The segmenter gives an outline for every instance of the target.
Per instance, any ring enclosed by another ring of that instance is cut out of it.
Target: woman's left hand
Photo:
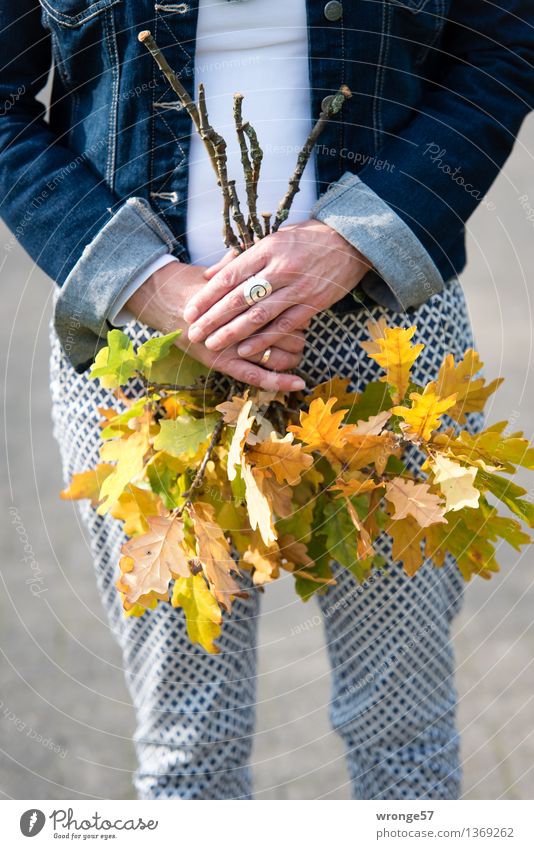
[[[207,269],[204,275],[209,282],[188,302],[183,315],[190,324],[188,336],[191,342],[203,342],[207,348],[217,352],[240,341],[238,352],[243,358],[263,351],[284,337],[306,326],[315,314],[329,307],[357,285],[370,267],[363,255],[333,229],[314,219],[287,226],[257,242],[245,252],[237,256],[230,252],[217,264]],[[266,278],[272,286],[272,293],[252,306],[246,304],[243,293],[243,284],[252,274]]]

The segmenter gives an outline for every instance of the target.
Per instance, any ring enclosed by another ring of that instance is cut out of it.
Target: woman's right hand
[[[237,343],[220,352],[209,351],[203,343],[190,343],[187,334],[188,324],[182,316],[187,302],[207,283],[204,275],[205,267],[176,262],[171,262],[154,272],[126,303],[126,308],[142,322],[166,334],[179,328],[184,331],[176,342],[179,347],[208,367],[227,374],[239,381],[273,391],[297,391],[306,387],[302,378],[283,372],[297,366],[301,359],[306,337],[302,331],[295,331],[272,346],[268,369],[260,365],[261,353],[246,360],[237,354]]]

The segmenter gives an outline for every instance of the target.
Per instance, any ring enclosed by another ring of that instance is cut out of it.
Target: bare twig
[[[199,111],[195,103],[177,76],[168,63],[163,53],[160,49],[149,30],[146,30],[139,33],[138,40],[148,49],[156,63],[166,78],[182,104],[190,116],[197,131],[202,136]],[[213,168],[218,176],[218,170],[214,151],[211,144],[205,144]]]
[[[232,206],[232,197],[229,186],[227,167],[227,144],[224,138],[210,125],[207,108],[204,85],[199,83],[199,101],[200,133],[206,145],[210,144],[214,152],[215,165],[220,189],[223,197],[223,238],[225,246],[236,248],[241,252],[242,247],[232,227],[230,213]]]
[[[320,116],[310,133],[303,147],[298,155],[295,171],[289,181],[289,185],[286,194],[280,203],[272,227],[272,233],[276,232],[280,226],[287,218],[295,196],[299,190],[301,178],[315,144],[329,119],[340,110],[345,100],[352,96],[347,86],[342,86],[336,94],[324,99]]]
[[[270,234],[271,220],[271,212],[262,212],[261,215],[264,225],[264,235],[266,236]]]
[[[235,185],[235,180],[229,180],[228,185],[230,194],[233,217],[239,232],[245,250],[252,246],[253,242],[250,236],[244,216],[240,208],[240,204]]]
[[[250,158],[247,143],[247,138],[242,117],[242,109],[243,95],[238,93],[234,95],[234,117],[236,132],[241,153],[241,160],[245,178],[245,183],[249,216],[247,227],[252,241],[255,233],[260,240],[264,234],[257,213],[257,193],[258,179],[257,169],[255,166],[254,156],[257,156],[257,149],[254,153],[252,149]]]

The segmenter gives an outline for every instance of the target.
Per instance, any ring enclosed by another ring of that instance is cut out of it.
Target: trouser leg
[[[462,580],[451,558],[441,570],[426,564],[413,579],[407,578],[397,564],[382,572],[374,572],[370,580],[360,587],[350,573],[342,569],[337,570],[337,585],[320,599],[332,672],[333,691],[331,705],[331,722],[345,743],[354,799],[452,799],[458,797],[460,788],[459,743],[455,722],[456,694],[454,683],[454,661],[450,638],[450,623],[461,602]]]
[[[254,726],[256,629],[258,609],[258,593],[252,590],[248,599],[236,599],[231,617],[225,618],[219,654],[212,656],[192,645],[186,633],[183,612],[164,602],[139,618],[125,617],[116,586],[120,549],[124,539],[119,522],[109,516],[98,516],[95,509],[84,501],[79,508],[94,564],[99,594],[113,634],[122,649],[125,675],[135,709],[137,724],[134,739],[139,764],[134,776],[134,784],[140,798],[161,798],[208,799],[247,798],[252,790],[248,763]],[[60,447],[65,480],[69,480],[72,474],[94,467],[98,461],[100,408],[113,404],[113,394],[102,389],[84,375],[76,375],[55,347],[52,364],[52,384],[54,431]]]

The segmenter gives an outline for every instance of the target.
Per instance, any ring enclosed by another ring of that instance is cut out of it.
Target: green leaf
[[[519,465],[529,469],[534,469],[534,447],[531,447],[528,440],[517,435],[509,436],[504,436],[501,430],[501,422],[477,434],[473,435],[466,431],[462,431],[457,440],[450,445],[456,454],[460,455],[461,446],[465,445],[467,449],[465,453],[468,458],[475,460],[480,458],[492,465],[502,465],[506,472],[512,474],[516,471],[515,466]]]
[[[154,448],[158,451],[164,451],[174,457],[184,457],[192,459],[196,454],[201,445],[211,437],[216,423],[220,417],[216,415],[208,415],[202,418],[195,418],[187,413],[172,420],[162,420],[160,432],[154,439]]]
[[[209,369],[198,361],[187,354],[175,345],[171,345],[166,356],[158,361],[154,362],[150,370],[149,379],[155,383],[182,385],[192,385],[200,376],[205,376],[209,374]]]
[[[90,375],[91,379],[100,378],[104,388],[117,388],[127,382],[137,369],[138,364],[135,355],[132,342],[128,336],[119,329],[112,329],[107,335],[108,345],[99,351],[91,368]]]
[[[107,425],[101,432],[101,437],[104,441],[122,435],[124,426],[133,418],[140,416],[147,402],[148,398],[143,396],[136,401],[129,407],[124,412],[120,413],[112,419],[109,420]]]
[[[177,466],[177,460],[161,453],[147,466],[147,475],[152,491],[161,497],[167,509],[171,510],[181,506],[184,501],[182,494],[188,490],[191,480],[185,469]]]
[[[466,523],[471,527],[479,527],[482,523],[489,538],[493,540],[500,538],[504,540],[517,550],[520,551],[521,547],[532,542],[529,534],[523,531],[519,522],[511,518],[498,515],[496,508],[491,505],[482,494],[479,501],[479,506],[477,510],[466,511]]]
[[[391,389],[385,382],[379,381],[368,383],[357,402],[351,407],[345,419],[345,423],[351,423],[355,424],[359,420],[367,420],[371,417],[385,410],[389,410],[393,405],[391,394]]]
[[[174,344],[174,342],[181,334],[183,330],[177,330],[164,336],[151,338],[137,349],[137,356],[139,363],[139,370],[148,378],[151,374],[151,370],[154,364],[166,358]]]
[[[235,477],[230,483],[233,499],[238,504],[244,504],[246,500],[246,488],[241,473],[241,467],[237,465]]]
[[[314,566],[306,567],[306,571],[321,581],[329,581],[332,577],[332,569],[330,563],[330,554],[327,547],[325,536],[317,535],[312,537],[307,547],[307,553],[314,562]],[[307,601],[316,593],[323,592],[325,588],[323,584],[297,574],[295,574],[295,589],[297,593],[303,601]]]
[[[357,553],[358,533],[347,511],[339,500],[335,503],[328,503],[324,511],[327,522],[327,530],[326,541],[330,556],[338,562],[345,568],[350,570],[361,583],[369,573],[369,565],[368,560],[358,560]]]
[[[501,476],[481,470],[479,470],[475,480],[475,485],[481,488],[489,490],[493,495],[501,501],[516,515],[526,522],[529,527],[534,527],[534,505],[532,502],[522,498],[527,493],[524,488]]]

